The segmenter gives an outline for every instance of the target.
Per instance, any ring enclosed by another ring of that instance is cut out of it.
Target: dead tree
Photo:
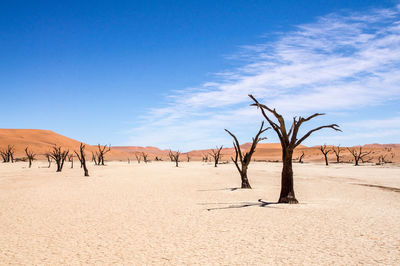
[[[244,189],[251,189],[251,187],[248,180],[247,173],[248,165],[250,164],[252,155],[255,151],[257,144],[261,141],[267,138],[263,137],[260,137],[262,133],[263,133],[267,130],[271,128],[270,127],[266,128],[262,128],[264,127],[264,122],[262,122],[259,130],[255,137],[252,140],[252,145],[249,150],[250,151],[244,152],[242,153],[240,145],[235,135],[228,130],[226,128],[225,131],[230,135],[231,135],[234,140],[233,145],[234,145],[235,153],[235,158],[231,157],[231,158],[240,174],[241,178],[241,188]],[[239,161],[241,165],[240,167],[239,165]]]
[[[128,160],[128,164],[130,164],[130,158],[128,156],[127,162]]]
[[[148,159],[148,154],[147,154],[144,152],[142,152],[143,161],[147,164],[148,160],[147,157]]]
[[[15,150],[14,146],[10,145],[8,145],[6,149],[2,150],[0,150],[0,154],[2,157],[4,163],[9,162],[14,163],[14,156]]]
[[[141,158],[140,154],[135,153],[135,157],[136,157],[138,163],[140,164]]]
[[[98,157],[98,153],[97,152],[93,153],[92,151],[92,162],[96,163],[95,164],[95,165],[99,165]]]
[[[363,161],[363,158],[371,153],[373,151],[366,152],[362,151],[362,146],[359,146],[359,148],[358,152],[356,147],[352,148],[347,148],[354,158],[355,164],[355,166],[358,166],[360,160]]]
[[[326,146],[326,144],[322,145],[324,146],[320,146],[320,150],[321,152],[324,156],[326,166],[330,165],[329,164],[328,162],[328,158],[327,156],[329,152],[331,152],[331,150],[329,150]]]
[[[68,157],[68,161],[71,162],[71,170],[73,168],[74,164],[74,158],[73,160],[74,156],[73,154],[69,154]]]
[[[97,157],[98,157],[97,161],[98,165],[100,165],[104,166],[104,157],[106,153],[110,152],[111,148],[111,145],[106,146],[108,145],[101,146],[99,143],[97,147],[98,147]]]
[[[191,157],[190,157],[189,153],[186,153],[187,161],[188,162],[190,162]]]
[[[53,148],[53,150],[49,152],[50,157],[54,159],[57,165],[57,171],[55,172],[61,172],[65,161],[69,153],[68,149],[63,151],[60,146],[55,145]]]
[[[302,151],[302,153],[299,158],[298,162],[301,163],[303,163],[303,161],[302,161],[305,155],[304,151]]]
[[[336,158],[336,162],[339,163],[340,163],[340,154],[342,150],[339,144],[338,146],[334,147],[336,146],[333,146],[333,151],[335,154]]]
[[[210,155],[214,158],[214,166],[217,167],[219,161],[222,155],[221,156],[221,151],[223,147],[222,144],[219,148],[217,145],[216,149],[211,149]]]
[[[259,103],[252,95],[248,95],[254,102],[253,106],[260,108],[262,114],[269,123],[280,139],[282,150],[282,159],[283,165],[281,183],[281,193],[278,202],[281,203],[299,203],[295,197],[293,185],[293,177],[292,160],[294,149],[299,145],[313,133],[324,128],[331,128],[337,131],[341,131],[336,124],[321,126],[313,129],[309,131],[303,136],[298,139],[297,135],[300,128],[303,123],[323,114],[319,113],[316,113],[306,118],[300,117],[294,117],[289,131],[287,131],[283,116],[276,112],[276,110]],[[277,119],[278,123],[276,123],[267,116],[266,111],[272,114]]]
[[[48,163],[48,168],[52,167],[51,166],[52,158],[49,153],[46,153],[44,154],[47,159]]]
[[[173,162],[174,161],[176,165],[176,167],[178,167],[179,161],[179,157],[181,153],[179,151],[173,152],[170,150],[169,153],[170,159],[171,157]]]
[[[31,151],[28,150],[28,147],[25,148],[25,153],[28,159],[29,163],[29,168],[31,168],[33,160],[35,160],[35,158],[36,154]]]
[[[79,153],[76,151],[74,151],[79,160],[81,164],[81,169],[83,166],[84,172],[84,176],[89,176],[88,170],[86,165],[85,150],[85,144],[81,143],[80,145],[80,149]]]
[[[203,154],[202,161],[204,162],[208,162],[208,155],[207,154]]]

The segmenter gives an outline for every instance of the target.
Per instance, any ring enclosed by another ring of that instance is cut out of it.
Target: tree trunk
[[[293,185],[293,175],[292,162],[293,150],[282,149],[282,153],[283,152],[282,156],[283,166],[281,180],[281,190],[280,197],[278,203],[284,203],[297,204],[298,202],[295,196]]]
[[[326,166],[330,165],[328,163],[328,161],[327,154],[324,154]]]
[[[33,161],[29,159],[29,168],[31,168],[32,162]]]

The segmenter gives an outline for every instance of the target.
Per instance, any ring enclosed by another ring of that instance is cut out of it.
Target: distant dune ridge
[[[59,145],[66,149],[68,149],[72,152],[79,149],[80,141],[72,139],[49,130],[31,129],[0,129],[0,149],[4,149],[9,145],[14,145],[17,157],[25,157],[24,149],[28,147],[37,154],[39,159],[44,159],[43,155],[51,150],[54,145]],[[169,150],[163,150],[156,147],[149,146],[145,147],[133,146],[113,146],[110,152],[106,154],[106,160],[134,160],[136,155],[144,152],[149,155],[150,160],[154,160],[157,157],[163,160],[169,160],[168,154]],[[377,162],[380,155],[386,155],[386,159],[396,163],[400,161],[400,144],[365,144],[362,149],[373,152],[368,156],[371,162]],[[259,161],[281,161],[281,147],[279,143],[259,143],[252,159]],[[304,151],[304,155],[303,162],[323,162],[323,157],[318,146],[308,147],[301,145],[296,148],[294,156],[295,162]],[[201,160],[205,155],[209,155],[211,148],[204,150],[195,150],[188,152],[191,160]],[[233,148],[229,147],[222,150],[222,158],[221,162],[229,161],[234,152]],[[349,162],[353,159],[347,148],[342,148],[343,161]],[[87,150],[88,156],[97,150],[97,145],[87,145]],[[335,153],[330,152],[328,157],[331,162],[336,161]],[[245,143],[241,146],[244,151],[251,146],[251,143]],[[186,156],[182,155],[182,161],[186,161]]]

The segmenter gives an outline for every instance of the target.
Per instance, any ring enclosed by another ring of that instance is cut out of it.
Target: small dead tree
[[[216,149],[211,149],[210,155],[214,158],[214,165],[216,168],[221,157],[222,156],[221,151],[223,147],[223,146],[222,144],[219,148],[217,145]]]
[[[92,163],[93,161],[95,165],[99,165],[98,157],[98,153],[97,152],[93,153],[92,151]]]
[[[326,144],[322,145],[324,146],[320,146],[320,150],[321,152],[324,156],[326,166],[330,165],[329,164],[328,162],[328,158],[327,156],[329,152],[331,152],[331,150],[329,150],[326,146]]]
[[[50,157],[54,159],[57,165],[57,171],[55,172],[61,172],[65,161],[69,153],[69,151],[67,150],[62,150],[60,146],[55,145],[53,148],[53,150],[49,152]]]
[[[29,168],[31,168],[33,160],[35,160],[35,158],[36,154],[31,151],[28,150],[28,147],[25,148],[25,153],[28,159],[29,163]]]
[[[147,154],[144,152],[142,152],[143,161],[147,164],[148,160],[147,157],[148,159],[148,154]]]
[[[302,151],[302,153],[299,158],[298,162],[301,163],[303,163],[303,161],[302,161],[305,155],[304,151]]]
[[[74,164],[74,154],[69,154],[68,157],[68,161],[71,162],[71,170],[73,168]]]
[[[81,169],[83,166],[84,172],[84,176],[89,176],[88,170],[86,165],[85,148],[85,144],[81,143],[79,153],[76,151],[74,151],[77,157],[81,164]]]
[[[191,158],[189,153],[187,153],[186,152],[187,162],[191,162],[190,161]]]
[[[202,161],[204,162],[208,162],[208,155],[207,154],[203,154]]]
[[[179,157],[181,153],[179,151],[173,152],[170,150],[169,153],[170,159],[171,157],[173,162],[174,161],[176,165],[176,167],[178,167],[179,161]]]
[[[306,118],[300,117],[294,117],[292,124],[288,131],[287,131],[285,122],[283,116],[267,106],[258,102],[252,95],[248,95],[255,103],[251,105],[258,107],[264,117],[269,123],[280,139],[282,150],[282,158],[283,164],[281,180],[281,193],[278,202],[281,203],[299,203],[295,197],[293,185],[293,175],[292,160],[294,149],[299,145],[313,133],[325,128],[330,128],[337,131],[341,131],[336,124],[327,125],[318,127],[311,130],[298,139],[297,135],[302,124],[318,116],[324,115],[321,113],[316,113]],[[278,122],[277,124],[267,116],[266,112],[268,112],[274,116]]]
[[[111,148],[111,145],[107,145],[101,146],[99,143],[98,145],[98,150],[97,155],[98,159],[97,161],[98,165],[100,165],[104,166],[104,157],[106,153],[110,152]]]
[[[51,166],[52,158],[49,153],[46,153],[44,154],[48,162],[48,168],[52,167]]]
[[[362,146],[359,146],[359,148],[358,152],[356,147],[351,148],[347,148],[354,158],[355,164],[355,166],[358,166],[360,160],[363,161],[363,158],[371,153],[372,151],[367,152],[363,151],[362,150]]]
[[[140,154],[135,153],[135,156],[137,160],[138,164],[140,164],[141,158]]]
[[[15,149],[13,145],[8,145],[6,149],[2,150],[0,150],[0,154],[2,157],[4,163],[5,163],[9,162],[14,163],[14,157]]]
[[[234,140],[233,145],[234,145],[235,153],[235,158],[231,157],[231,158],[240,174],[241,178],[241,188],[244,189],[251,189],[251,187],[248,180],[247,173],[248,167],[251,161],[251,158],[255,150],[258,143],[263,140],[267,138],[263,137],[260,137],[262,133],[263,133],[267,130],[271,128],[270,127],[266,128],[262,128],[264,127],[264,122],[262,122],[259,130],[255,137],[252,140],[252,145],[248,151],[244,153],[245,152],[242,153],[240,145],[235,135],[228,130],[226,128],[225,131],[230,135],[231,135]],[[239,165],[239,161],[241,165],[240,167]]]
[[[130,158],[129,157],[127,158],[128,164],[130,164]]]
[[[338,146],[334,147],[336,146],[333,146],[333,151],[335,154],[336,158],[336,162],[339,163],[340,163],[340,158],[341,158],[340,154],[342,150],[339,144]]]

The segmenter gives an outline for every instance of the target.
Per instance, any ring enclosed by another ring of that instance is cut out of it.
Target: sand
[[[40,168],[47,162],[35,162],[32,169],[26,168],[27,163],[0,164],[0,264],[79,265],[83,264],[98,265],[117,264],[134,265],[152,264],[178,265],[182,264],[215,265],[257,265],[280,264],[344,265],[365,264],[400,265],[400,192],[391,188],[400,188],[400,167],[333,165],[327,167],[321,164],[295,164],[295,191],[300,204],[296,205],[274,204],[279,196],[281,164],[257,162],[250,165],[249,174],[252,190],[236,189],[240,184],[239,176],[232,164],[225,164],[215,168],[210,164],[198,162],[182,163],[178,169],[170,162],[154,162],[147,164],[108,162],[106,167],[89,165],[90,177],[83,178],[81,168],[69,169],[69,162],[62,173],[56,173],[54,168]],[[375,185],[380,187],[363,186],[359,184]]]

